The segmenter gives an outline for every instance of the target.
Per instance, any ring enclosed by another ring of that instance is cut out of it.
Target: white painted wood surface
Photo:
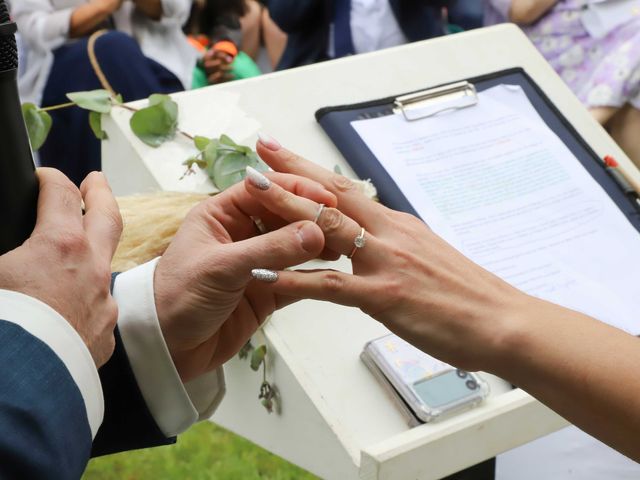
[[[386,329],[357,310],[324,303],[305,301],[277,313],[263,331],[270,350],[268,375],[282,395],[282,413],[268,415],[256,400],[261,377],[250,370],[245,361],[233,360],[226,366],[228,393],[212,420],[324,478],[340,480],[359,479],[437,479],[565,426],[565,422],[522,390],[511,390],[499,379],[491,378],[492,395],[483,406],[436,424],[410,429],[358,357],[365,342],[384,334]],[[338,163],[346,174],[352,171],[313,118],[319,107],[372,100],[514,67],[524,67],[599,154],[612,154],[631,169],[631,162],[592,118],[516,26],[503,25],[367,54],[176,95],[181,105],[182,128],[192,133],[211,135],[228,132],[240,143],[254,142],[260,129],[274,136],[285,146],[330,169]],[[128,128],[128,112],[120,112],[104,122],[111,139],[103,144],[103,167],[117,195],[161,189],[212,191],[212,187],[202,175],[177,183],[182,161],[194,150],[185,142],[152,151],[133,137]],[[337,266],[348,271],[349,263],[343,259]]]

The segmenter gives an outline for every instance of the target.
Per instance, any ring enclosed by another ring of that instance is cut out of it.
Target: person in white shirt
[[[189,44],[182,30],[190,12],[192,0],[20,0],[11,3],[11,13],[18,26],[22,45],[20,62],[23,66],[18,83],[22,101],[46,107],[67,103],[66,93],[108,88],[129,101],[145,98],[154,93],[170,93],[191,88],[193,72],[196,65],[197,53]],[[100,143],[93,135],[88,122],[88,112],[75,108],[52,112],[53,126],[47,141],[40,151],[41,165],[61,169],[77,186],[89,172],[100,169]],[[106,82],[100,79],[100,74],[104,75]]]

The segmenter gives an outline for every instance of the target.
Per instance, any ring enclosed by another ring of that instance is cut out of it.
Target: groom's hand
[[[290,224],[270,213],[247,192],[242,183],[222,193],[203,202],[191,211],[156,268],[154,283],[157,312],[166,342],[183,381],[187,381],[216,368],[234,356],[264,321],[278,307],[279,299],[261,284],[252,281],[252,269],[263,268],[278,270],[299,264],[317,257],[323,251],[324,239],[321,229],[310,220]],[[291,175],[271,173],[270,177],[291,192],[334,207],[337,198],[318,183]],[[260,235],[254,221],[257,217],[269,232]]]

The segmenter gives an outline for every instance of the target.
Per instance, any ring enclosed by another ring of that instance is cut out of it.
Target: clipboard
[[[605,169],[603,161],[555,106],[544,92],[522,68],[514,68],[401,95],[355,104],[321,108],[315,113],[316,119],[359,177],[365,179],[370,179],[377,188],[380,201],[390,208],[419,216],[409,201],[366,144],[351,125],[353,121],[380,117],[400,113],[408,122],[454,110],[471,108],[479,102],[477,93],[501,84],[519,85],[543,120],[575,156],[587,171],[605,191],[634,227],[640,233],[640,213],[635,204]]]

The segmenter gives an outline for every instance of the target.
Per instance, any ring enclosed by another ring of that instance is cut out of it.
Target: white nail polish
[[[253,269],[251,272],[252,277],[257,280],[268,283],[273,283],[277,281],[279,277],[277,272],[272,270],[264,269]]]
[[[250,183],[254,186],[261,190],[268,190],[271,185],[271,181],[265,176],[261,173],[255,169],[247,165],[246,170],[246,175]]]
[[[272,151],[277,151],[282,148],[280,143],[275,139],[271,136],[263,132],[259,132],[258,135],[259,141],[267,148]]]

